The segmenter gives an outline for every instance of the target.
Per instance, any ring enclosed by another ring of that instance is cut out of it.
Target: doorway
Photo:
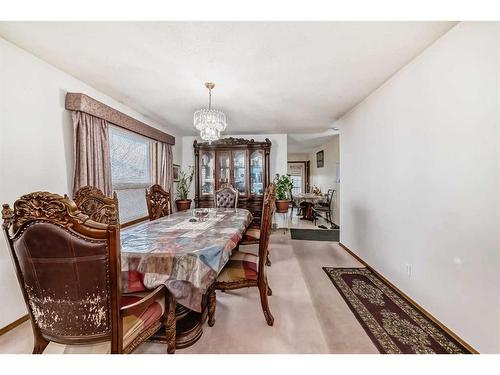
[[[310,161],[289,161],[288,164],[287,172],[290,176],[293,182],[293,186],[292,194],[295,195],[309,192],[310,186],[309,187],[310,173]]]

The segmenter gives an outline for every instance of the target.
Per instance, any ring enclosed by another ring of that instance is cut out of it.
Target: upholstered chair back
[[[115,224],[108,225],[89,220],[87,215],[81,213],[74,202],[65,197],[45,192],[36,192],[23,196],[15,202],[12,209],[8,204],[4,204],[2,209],[3,229],[11,251],[19,281],[31,319],[36,342],[41,342],[43,347],[50,341],[66,344],[75,344],[109,340],[121,326],[118,322],[120,294],[119,227]]]
[[[165,191],[159,184],[155,184],[145,191],[149,220],[155,220],[162,217],[170,215],[172,212],[172,199],[170,191]]]
[[[103,194],[101,190],[92,186],[85,186],[76,191],[74,196],[74,200],[79,210],[83,213],[89,216],[91,220],[105,224],[115,224],[119,223],[118,200],[115,192],[112,199]]]
[[[214,198],[216,208],[236,208],[238,203],[238,191],[231,186],[227,185],[220,189],[215,192],[215,200]]]

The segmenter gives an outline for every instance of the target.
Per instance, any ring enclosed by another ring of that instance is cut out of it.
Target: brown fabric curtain
[[[157,179],[157,183],[161,186],[168,191],[172,191],[173,179],[173,162],[172,145],[161,142],[157,142],[157,147],[158,152],[157,159],[157,172],[158,170]]]
[[[74,130],[74,156],[75,164],[74,173],[73,194],[80,188],[88,185],[96,187],[103,191],[108,196],[112,197],[112,186],[111,163],[109,143],[109,125],[107,121],[79,111],[74,111],[72,115]]]

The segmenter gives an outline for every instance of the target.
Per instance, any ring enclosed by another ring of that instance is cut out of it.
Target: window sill
[[[147,216],[139,218],[138,218],[128,222],[121,224],[121,228],[125,228],[139,223],[145,221],[146,221],[150,218]]]

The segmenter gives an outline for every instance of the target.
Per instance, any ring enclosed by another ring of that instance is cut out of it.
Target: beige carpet
[[[362,266],[336,243],[291,240],[289,232],[280,230],[272,234],[270,248],[273,265],[268,270],[268,278],[273,291],[270,301],[270,305],[276,324],[272,327],[267,326],[260,305],[257,289],[253,288],[217,294],[216,322],[213,328],[205,324],[203,336],[196,344],[188,348],[176,351],[178,354],[191,353],[379,353],[337,291],[321,268],[325,266],[344,267],[357,267]],[[0,337],[0,353],[30,353],[32,349],[32,337],[30,325],[28,321],[14,330]],[[135,353],[166,353],[165,346],[160,344],[145,343]],[[256,251],[256,246],[246,246],[242,251]]]

